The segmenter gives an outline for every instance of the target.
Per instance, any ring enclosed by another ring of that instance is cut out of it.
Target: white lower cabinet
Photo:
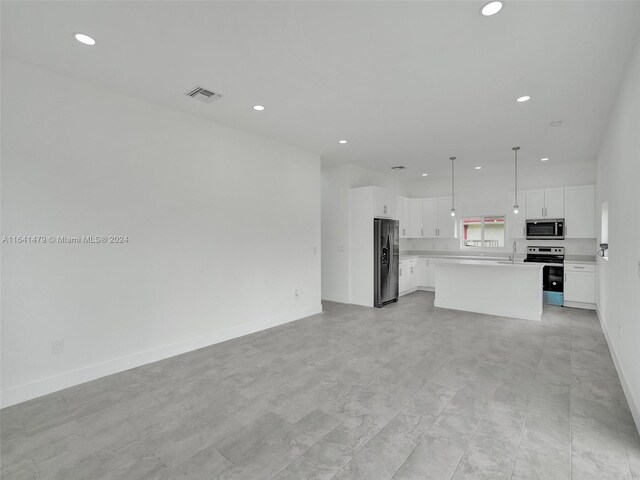
[[[417,288],[425,286],[427,275],[427,258],[415,258],[413,259],[401,261],[399,265],[399,294],[402,295],[416,290]]]
[[[596,278],[595,265],[591,264],[578,264],[564,263],[564,270],[565,275],[564,282],[564,305],[574,307],[595,309],[596,297]]]
[[[399,269],[399,294],[401,295],[405,293],[408,293],[415,288],[415,280],[416,258],[411,260],[405,260],[400,262]]]
[[[428,279],[428,258],[418,258],[416,262],[415,275],[415,283],[417,288],[423,287],[427,287]]]

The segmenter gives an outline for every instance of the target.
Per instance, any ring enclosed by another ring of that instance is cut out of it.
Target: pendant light
[[[517,179],[518,181],[517,172],[517,154],[520,147],[517,146],[512,148],[515,154],[515,202],[513,207],[513,211],[516,216],[519,212],[518,198]]]
[[[450,157],[451,162],[452,178],[452,201],[451,216],[453,217],[456,215],[455,210],[455,206],[454,185],[454,161],[457,157]]]

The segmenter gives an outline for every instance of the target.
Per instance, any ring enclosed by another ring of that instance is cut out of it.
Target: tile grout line
[[[393,474],[391,480],[395,477],[397,473],[420,443],[424,437],[428,434],[449,405],[455,394],[463,387],[459,387],[456,391],[447,402],[438,415],[431,426],[422,434],[416,444]]]
[[[452,480],[460,465],[460,463],[466,452],[470,444],[474,437],[478,427],[480,423],[484,417],[490,401],[487,401],[483,410],[482,414],[472,432],[463,452],[462,453],[459,459],[455,469],[450,478]]]
[[[528,406],[522,426],[517,447],[516,450],[516,454],[512,465],[511,472],[509,479],[510,480],[514,477],[513,476],[519,453],[520,448],[524,434],[524,433],[529,412],[529,406]]]
[[[573,322],[570,317],[569,331],[570,335],[570,343],[569,376],[569,439],[569,480],[572,480],[573,476],[572,466],[573,464],[573,422],[572,407],[573,401],[572,396],[573,374],[573,354],[574,350],[573,345]]]
[[[498,388],[506,371],[506,369],[502,372],[489,400],[485,404],[482,414],[475,427],[468,441],[462,454],[459,459],[455,469],[450,477],[452,480],[460,465],[460,463],[466,452],[470,444],[474,437],[480,423],[484,417],[490,402]]]
[[[332,429],[328,432],[320,439],[313,444],[307,449],[288,463],[273,476],[271,477],[274,478],[281,472],[294,462],[300,457],[314,446],[324,439],[324,438],[341,425],[350,417],[347,417]],[[417,391],[396,413],[384,426],[379,429],[369,441],[371,441],[382,429],[388,425],[393,418],[395,418],[400,411],[417,395]],[[335,477],[344,467],[346,465],[353,459],[353,455],[351,455],[351,458],[343,465],[340,468],[331,478]],[[374,380],[374,377],[365,384],[368,385],[372,384]],[[375,370],[371,374],[378,371],[382,369],[382,365]],[[353,414],[355,415],[365,407],[363,406]],[[354,453],[354,454],[360,451],[366,444]],[[420,359],[424,358],[430,354],[426,354]],[[398,338],[399,337],[394,337],[394,340]],[[401,353],[397,355],[398,357]]]
[[[515,471],[515,467],[518,459],[519,452],[524,434],[530,409],[532,399],[529,398],[526,411],[525,416],[521,430],[517,448],[516,449],[516,455],[515,455],[509,479],[510,480],[512,479]],[[536,377],[539,375],[540,365],[541,359],[536,366]],[[544,343],[541,348],[541,351],[544,352]]]
[[[613,397],[612,397],[608,387],[606,392],[609,392],[609,398],[612,405],[616,425],[616,429],[618,433],[618,437],[620,441],[625,454],[625,456],[627,463],[627,467],[629,471],[630,478],[633,479],[634,477],[633,473],[631,469],[631,464],[627,450],[626,442],[623,440],[620,428],[620,423],[617,415],[615,409],[615,405],[613,401]]]
[[[352,461],[356,454],[363,450],[385,427],[398,416],[401,412],[413,399],[417,395],[417,391],[413,396],[410,397],[382,427],[361,447],[356,451],[354,453],[348,461],[343,465],[340,468],[329,480],[333,479],[339,473]]]

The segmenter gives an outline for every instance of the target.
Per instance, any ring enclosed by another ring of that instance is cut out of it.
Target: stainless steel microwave
[[[526,219],[526,240],[564,240],[564,219]]]

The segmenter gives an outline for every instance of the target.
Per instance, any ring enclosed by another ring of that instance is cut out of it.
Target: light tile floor
[[[540,323],[438,309],[433,307],[433,293],[416,292],[380,310],[326,302],[323,314],[94,381],[0,411],[2,479],[127,479],[245,479],[492,479],[623,479],[640,480],[640,441],[595,313],[586,311],[549,307]]]

